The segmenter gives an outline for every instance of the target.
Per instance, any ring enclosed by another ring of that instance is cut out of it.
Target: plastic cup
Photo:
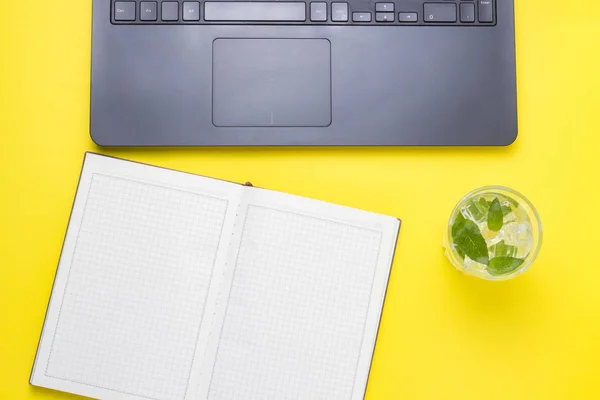
[[[445,255],[453,266],[464,273],[483,279],[497,281],[510,279],[525,272],[535,260],[540,250],[542,239],[542,227],[539,215],[530,201],[518,191],[502,186],[487,186],[472,191],[460,200],[452,212],[443,239]],[[487,260],[481,239],[477,237],[477,228],[487,247]],[[498,202],[502,211],[501,228],[498,210]]]

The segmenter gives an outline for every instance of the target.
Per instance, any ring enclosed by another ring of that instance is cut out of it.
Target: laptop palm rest
[[[323,127],[331,124],[331,45],[328,39],[234,39],[224,38],[213,41],[213,82],[212,113],[213,125],[220,127]]]

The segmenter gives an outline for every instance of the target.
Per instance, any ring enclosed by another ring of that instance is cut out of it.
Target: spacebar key
[[[204,19],[207,21],[279,21],[283,22],[288,21],[306,21],[306,6],[304,2],[229,2],[205,2],[205,10]]]

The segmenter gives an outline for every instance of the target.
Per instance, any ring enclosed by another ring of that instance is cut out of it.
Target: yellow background
[[[402,227],[366,398],[371,399],[600,399],[600,95],[600,5],[599,1],[516,0],[518,97],[521,134],[514,145],[506,148],[275,148],[151,149],[121,150],[96,148],[88,135],[91,0],[0,0],[0,399],[67,399],[68,395],[27,385],[84,152],[90,150],[239,182],[250,180],[256,185],[402,217]],[[536,205],[544,226],[544,243],[538,260],[526,274],[505,284],[480,281],[457,272],[445,260],[439,245],[450,211],[459,198],[474,187],[501,183],[523,192]]]

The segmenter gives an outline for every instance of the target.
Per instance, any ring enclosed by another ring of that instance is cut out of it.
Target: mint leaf
[[[489,210],[489,205],[490,207],[491,202],[486,201],[483,197],[479,199],[479,203],[482,208],[482,210],[486,212]]]
[[[510,257],[496,257],[491,259],[487,268],[487,270],[490,275],[497,276],[506,274],[512,272],[518,268],[522,264],[524,260],[516,258]]]
[[[502,207],[498,199],[499,198],[495,198],[492,203],[489,209],[487,225],[490,230],[495,232],[499,231],[502,227],[503,223],[503,218]]]
[[[456,251],[460,257],[460,258],[464,260],[465,255],[464,252],[458,247],[456,246],[454,247]]]
[[[504,216],[505,216],[511,213],[512,212],[512,208],[508,206],[502,206],[502,212]]]
[[[462,229],[464,226],[465,221],[466,221],[463,215],[459,212],[455,219],[453,223],[452,230],[452,236],[454,237],[459,229]]]
[[[463,229],[465,221],[466,221],[463,215],[459,211],[459,213],[456,217],[454,222],[452,226],[452,234],[453,238],[460,229]],[[465,255],[463,251],[455,245],[451,246],[455,249],[459,256],[460,256],[463,260]]]
[[[514,208],[518,208],[519,207],[519,203],[515,200],[507,196],[506,198],[509,203],[511,203],[511,204]]]
[[[477,225],[473,221],[465,219],[461,216],[457,217],[452,227],[453,241],[457,248],[457,252],[461,251],[471,259],[482,264],[489,264],[489,256],[486,243]]]

